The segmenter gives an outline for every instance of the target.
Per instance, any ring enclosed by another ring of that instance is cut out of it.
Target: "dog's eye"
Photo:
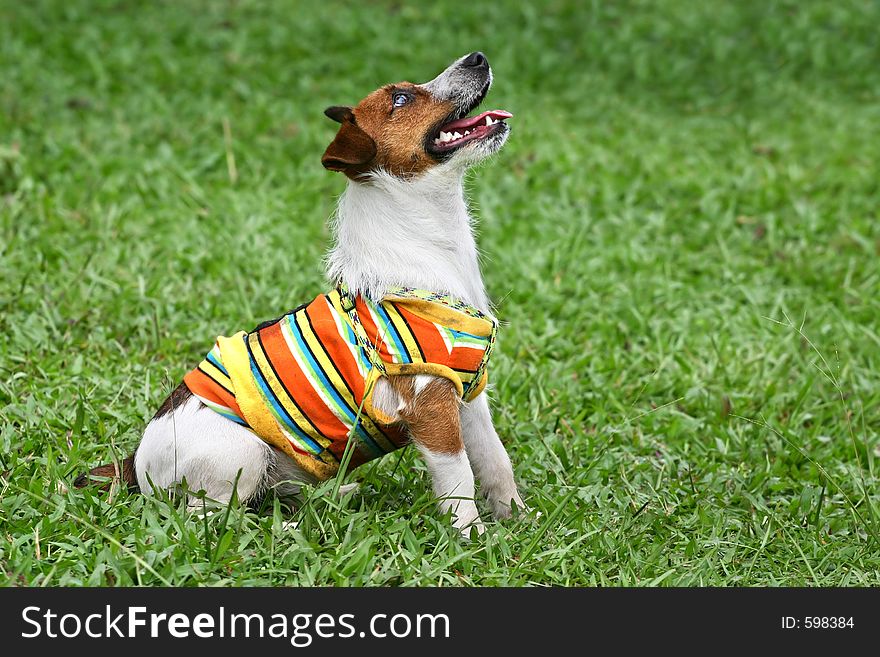
[[[393,95],[392,102],[394,108],[400,107],[406,104],[409,100],[408,95],[403,93],[397,93]]]

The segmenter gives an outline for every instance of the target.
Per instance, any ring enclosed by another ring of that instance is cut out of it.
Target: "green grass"
[[[524,3],[276,2],[0,2],[0,578],[11,585],[159,584],[448,585],[880,585],[880,438],[880,177],[880,32],[880,4],[868,2],[549,2],[540,10]],[[281,526],[291,516],[272,498],[260,512],[236,508],[201,519],[185,512],[180,501],[63,490],[80,471],[134,449],[146,420],[185,371],[201,358],[215,336],[272,318],[326,288],[320,260],[329,243],[326,222],[345,180],[322,169],[318,160],[334,131],[322,108],[352,102],[387,80],[428,80],[458,54],[484,49],[497,74],[488,105],[516,113],[506,151],[471,177],[487,283],[504,323],[492,374],[496,419],[528,503],[543,515],[493,523],[479,540],[461,541],[435,508],[425,467],[411,449],[353,473],[362,489],[338,503],[321,488],[309,490],[295,530]]]

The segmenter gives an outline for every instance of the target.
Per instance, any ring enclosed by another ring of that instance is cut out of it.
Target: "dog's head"
[[[404,82],[386,85],[370,94],[354,107],[331,107],[324,111],[327,116],[341,124],[338,133],[323,155],[322,163],[327,169],[343,172],[354,180],[372,171],[383,170],[400,177],[412,177],[435,167],[463,168],[484,159],[500,149],[508,138],[509,128],[504,121],[513,115],[503,110],[490,110],[471,117],[466,116],[481,104],[492,83],[493,77],[486,57],[479,51],[460,58],[430,82],[419,84]]]

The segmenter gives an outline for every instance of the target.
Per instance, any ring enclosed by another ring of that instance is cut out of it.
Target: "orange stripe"
[[[448,363],[453,369],[476,371],[485,354],[485,350],[469,348],[454,348]]]
[[[337,339],[326,340],[322,337],[328,335],[338,335],[337,327],[329,306],[322,297],[311,304],[306,308],[306,312],[316,335],[320,340],[328,356],[336,366],[340,374],[351,390],[356,403],[359,405],[365,393],[365,381],[359,371],[353,355],[347,345],[347,341],[341,336]],[[347,318],[343,317],[340,321],[345,322]]]
[[[444,341],[435,325],[399,305],[398,310],[408,323],[425,356],[427,362],[448,365],[451,358]]]
[[[239,417],[244,418],[240,408],[234,396],[229,394],[226,390],[198,369],[194,369],[185,375],[184,382],[192,393],[215,403],[220,404],[229,408]]]

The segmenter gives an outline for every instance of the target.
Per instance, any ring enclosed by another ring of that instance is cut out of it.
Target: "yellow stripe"
[[[317,361],[319,366],[333,387],[349,408],[356,412],[360,405],[355,400],[342,378],[339,374],[325,351],[321,342],[313,332],[304,313],[296,313],[294,317],[298,327]],[[361,424],[373,440],[386,452],[393,451],[396,447],[373,422],[367,413],[362,413],[360,417]],[[343,321],[348,320],[343,314]]]
[[[234,395],[234,390],[231,379],[221,371],[207,359],[205,359],[200,363],[199,368],[203,373],[207,375],[224,388],[228,392]]]
[[[341,306],[341,298],[339,293],[337,289],[333,289],[327,296],[336,310],[344,316],[345,314]]]
[[[492,322],[487,319],[472,317],[454,309],[438,303],[415,298],[397,297],[390,295],[382,301],[391,301],[396,305],[402,307],[416,315],[446,327],[484,337],[490,336],[492,331]]]
[[[282,451],[293,459],[304,470],[319,480],[325,480],[334,476],[339,467],[325,463],[295,450],[271,413],[265,405],[260,392],[250,370],[250,361],[244,340],[245,332],[242,331],[229,338],[220,336],[218,340],[224,365],[229,373],[235,388],[236,400],[248,424],[261,439]]]
[[[258,339],[258,334],[255,332],[248,335],[248,341],[256,364],[281,405],[300,429],[325,449],[330,445],[331,441],[321,435],[295,405],[281,383],[275,375],[269,362],[268,357]]]
[[[412,331],[398,311],[394,304],[383,302],[381,305],[388,315],[402,339],[411,359],[414,363],[425,362],[421,354],[416,337]]]

